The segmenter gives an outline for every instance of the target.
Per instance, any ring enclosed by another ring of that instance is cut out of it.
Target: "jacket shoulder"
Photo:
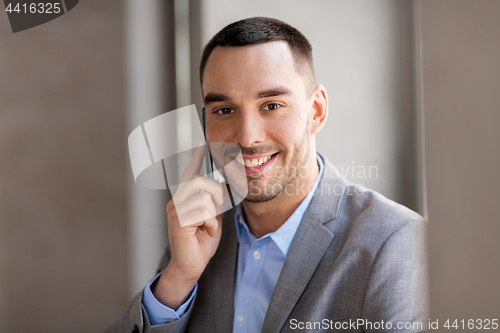
[[[412,237],[416,240],[421,238],[426,226],[426,222],[422,216],[406,207],[391,200],[379,193],[374,191],[365,189],[353,184],[347,184],[345,191],[339,206],[336,218],[324,224],[335,236],[336,241],[342,243],[343,247],[360,251],[364,251],[375,255],[389,238],[400,238],[401,245],[407,241],[412,241]]]

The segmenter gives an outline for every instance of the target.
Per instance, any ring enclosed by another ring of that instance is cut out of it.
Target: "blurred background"
[[[500,219],[500,1],[494,0],[369,0],[255,1],[231,0],[85,0],[61,18],[13,35],[6,14],[0,14],[0,332],[100,332],[124,313],[130,299],[153,277],[166,244],[166,191],[143,190],[135,186],[128,157],[127,138],[132,129],[159,114],[194,103],[201,109],[198,67],[202,47],[219,30],[231,22],[250,16],[271,16],[297,27],[312,42],[317,82],[325,85],[329,95],[329,121],[317,138],[317,147],[349,180],[378,191],[428,217],[432,318],[440,320],[440,328],[446,319],[495,319],[500,314]],[[166,132],[181,149],[191,138],[191,124],[199,119],[178,118]]]

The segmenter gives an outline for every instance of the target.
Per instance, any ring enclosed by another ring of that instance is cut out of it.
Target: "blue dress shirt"
[[[237,271],[234,294],[234,308],[233,333],[261,332],[261,330],[267,309],[289,249],[301,220],[310,203],[317,188],[323,172],[324,167],[322,159],[317,155],[318,162],[320,169],[316,181],[306,197],[285,223],[277,230],[258,239],[252,234],[244,220],[244,215],[241,203],[237,208],[237,212],[235,218],[238,241],[239,242]],[[144,289],[142,302],[151,325],[155,325],[167,323],[177,320],[187,311],[197,290],[197,284],[194,288],[188,300],[176,311],[160,303],[154,296],[151,290],[151,286],[160,274]]]

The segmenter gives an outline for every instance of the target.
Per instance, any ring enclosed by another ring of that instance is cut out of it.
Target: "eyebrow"
[[[230,101],[231,99],[226,95],[217,93],[213,93],[209,92],[204,98],[204,104],[206,105],[211,103],[216,102]]]
[[[289,95],[293,93],[290,90],[284,87],[277,87],[273,88],[259,92],[255,95],[257,99],[277,96],[284,95]],[[215,102],[220,102],[231,101],[230,97],[224,94],[217,93],[213,93],[209,92],[204,98],[204,104],[206,105]]]
[[[284,87],[276,87],[278,88],[274,88],[257,93],[257,98],[262,98],[278,96],[283,95],[289,95],[293,93],[288,89]]]

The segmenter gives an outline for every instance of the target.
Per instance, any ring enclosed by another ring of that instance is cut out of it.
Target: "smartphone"
[[[202,121],[203,133],[205,138],[205,142],[207,143],[205,146],[205,152],[204,156],[206,169],[206,173],[207,177],[214,178],[213,171],[213,160],[208,147],[208,142],[206,136],[206,111],[204,106],[202,109]]]
[[[206,173],[207,177],[209,177],[213,179],[215,179],[214,175],[214,171],[213,162],[212,156],[208,148],[208,142],[206,136],[206,111],[204,106],[202,109],[202,124],[205,141],[207,144],[205,146],[205,156],[204,156],[206,168]],[[232,207],[236,207],[236,205],[231,191],[229,189],[229,196],[232,206]]]

